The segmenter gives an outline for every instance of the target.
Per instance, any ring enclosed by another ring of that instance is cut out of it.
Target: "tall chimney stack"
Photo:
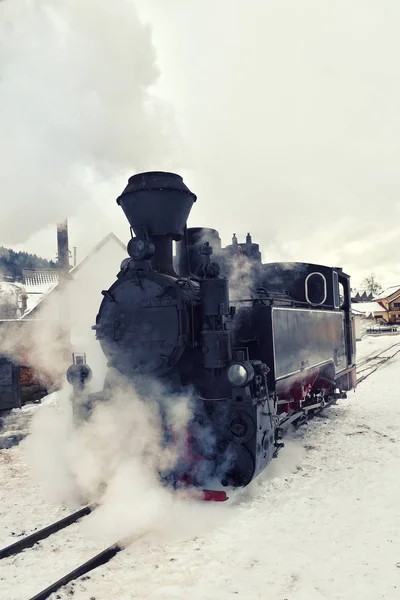
[[[67,219],[57,225],[57,234],[58,256],[58,263],[60,274],[60,280],[64,277],[68,275],[70,266],[69,261],[69,253],[68,230],[68,223]]]
[[[61,359],[66,364],[70,363],[71,351],[70,313],[69,298],[69,290],[65,287],[69,277],[70,266],[69,257],[68,226],[68,220],[66,219],[57,225],[58,268],[59,272],[58,297],[59,297],[59,334],[61,342]]]

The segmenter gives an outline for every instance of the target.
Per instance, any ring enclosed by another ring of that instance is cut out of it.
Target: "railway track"
[[[396,356],[400,351],[400,341],[379,352],[371,354],[363,358],[356,364],[357,384],[359,384],[371,375],[384,364]]]
[[[77,522],[82,518],[91,513],[93,509],[90,505],[85,507],[58,521],[35,532],[0,550],[0,560],[17,554],[33,546],[37,543],[64,529]]]
[[[124,549],[132,541],[120,541],[110,546],[101,552],[62,577],[62,578],[58,580],[31,598],[29,600],[44,600],[48,599],[50,595],[69,583],[84,575],[98,567],[107,563],[118,553]]]
[[[50,595],[69,583],[111,560],[116,554],[132,543],[133,539],[128,538],[115,543],[65,575],[61,578],[31,598],[30,600],[46,600]],[[0,550],[0,560],[5,559],[18,554],[25,550],[33,547],[34,545],[77,522],[92,512],[94,507],[90,506],[86,506],[81,509],[64,518],[45,527]]]

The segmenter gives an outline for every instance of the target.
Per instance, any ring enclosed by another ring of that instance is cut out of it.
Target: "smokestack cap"
[[[180,240],[193,203],[197,198],[184,183],[182,177],[176,174],[165,172],[148,172],[135,175],[128,179],[128,184],[122,193],[117,199],[117,203],[121,206],[135,234],[140,238],[145,232],[150,236],[157,236],[166,235],[175,240]]]

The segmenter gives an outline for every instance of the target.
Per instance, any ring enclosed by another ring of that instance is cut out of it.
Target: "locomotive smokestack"
[[[166,172],[148,172],[135,175],[130,178],[127,186],[117,201],[123,210],[136,236],[140,238],[147,238],[155,245],[155,253],[151,260],[153,268],[162,272],[174,274],[172,254],[172,240],[178,241],[182,238],[187,219],[196,197],[185,185],[181,176]]]

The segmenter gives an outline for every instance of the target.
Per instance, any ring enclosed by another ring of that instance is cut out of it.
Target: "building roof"
[[[387,312],[385,308],[377,302],[361,302],[351,306],[354,313],[356,310],[357,312],[365,315],[366,316],[377,313]]]
[[[374,298],[376,300],[383,300],[389,297],[399,291],[400,294],[400,284],[397,285],[393,286],[392,286],[386,289]]]
[[[25,289],[29,289],[31,287],[44,289],[44,291],[47,291],[48,287],[58,283],[59,275],[58,270],[37,270],[23,269],[23,284],[25,285]]]
[[[78,270],[89,260],[107,243],[112,240],[116,242],[125,252],[127,247],[112,231],[102,239],[82,260],[78,262],[76,266],[73,267],[70,271],[71,274]]]
[[[23,284],[26,296],[26,305],[27,311],[32,310],[44,296],[50,292],[53,288],[57,286],[59,278],[59,274],[57,270],[33,270],[23,269]]]

